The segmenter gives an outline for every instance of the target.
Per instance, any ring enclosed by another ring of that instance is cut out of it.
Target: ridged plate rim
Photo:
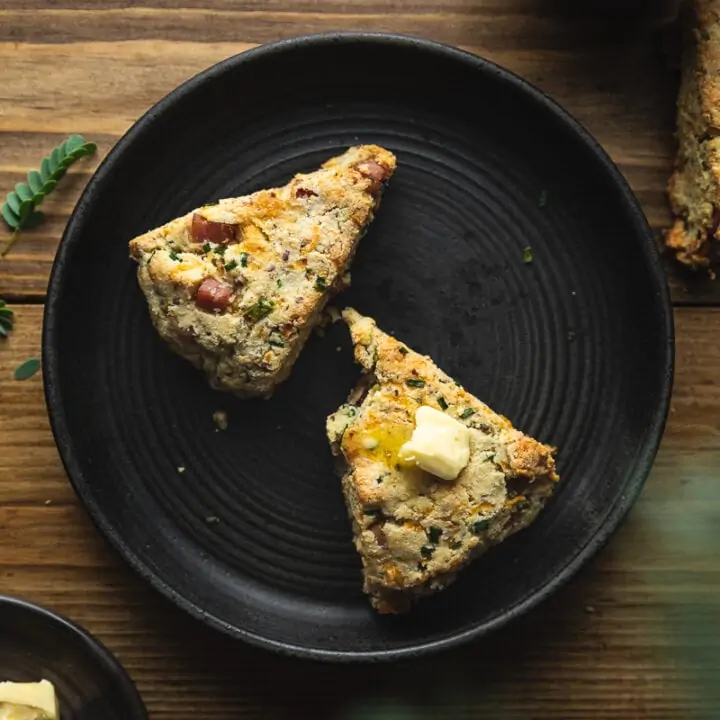
[[[179,607],[211,627],[248,643],[288,655],[335,662],[379,662],[414,657],[448,649],[494,631],[538,605],[574,576],[606,543],[620,525],[637,498],[652,467],[663,433],[669,409],[674,373],[674,326],[670,293],[657,245],[643,212],[623,175],[605,151],[583,126],[556,102],[526,80],[484,58],[446,44],[407,35],[376,32],[335,32],[305,35],[262,45],[223,60],[189,79],[156,103],[129,129],[108,154],[83,192],[67,225],[57,252],[50,277],[43,319],[42,352],[44,387],[52,431],[70,482],[98,530],[131,567],[153,587]],[[651,279],[666,338],[663,357],[657,359],[663,374],[662,389],[635,473],[629,478],[598,532],[555,577],[516,606],[479,626],[442,639],[390,650],[364,651],[324,650],[270,639],[227,623],[205,611],[159,578],[134,552],[117,532],[92,496],[89,479],[82,472],[64,413],[55,340],[60,289],[70,247],[78,238],[84,215],[118,160],[142,134],[149,130],[156,119],[173,109],[178,102],[208,81],[269,56],[302,51],[309,48],[335,43],[350,43],[365,48],[379,44],[423,52],[464,64],[484,76],[490,75],[529,96],[582,142],[594,157],[599,171],[604,172],[620,191],[623,203],[633,220],[633,239],[638,239]]]

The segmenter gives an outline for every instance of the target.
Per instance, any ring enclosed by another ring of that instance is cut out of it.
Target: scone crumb
[[[218,410],[213,413],[213,420],[217,426],[217,430],[226,430],[228,426],[228,417],[227,412],[222,410]]]

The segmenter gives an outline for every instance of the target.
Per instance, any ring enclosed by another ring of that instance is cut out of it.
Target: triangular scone
[[[479,554],[531,523],[553,492],[558,479],[552,449],[523,434],[443,373],[430,358],[419,354],[377,328],[373,320],[348,309],[342,314],[349,326],[357,359],[365,371],[348,402],[328,418],[327,431],[334,453],[342,457],[343,489],[353,525],[355,544],[364,566],[364,590],[380,613],[405,613],[416,598],[440,590],[453,580],[457,571]],[[447,423],[447,415],[464,425],[459,428],[469,448],[469,461],[454,481],[442,480],[405,459],[401,448],[414,436],[417,409],[424,406],[423,416],[432,415]]]
[[[139,263],[138,276],[156,329],[175,351],[206,372],[212,386],[244,396],[267,396],[285,379],[330,296],[350,283],[348,270],[357,245],[372,220],[384,187],[396,168],[395,155],[379,146],[358,146],[324,163],[318,171],[295,176],[287,185],[204,206],[130,241],[130,255]]]

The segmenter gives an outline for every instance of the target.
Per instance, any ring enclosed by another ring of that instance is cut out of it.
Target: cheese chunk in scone
[[[350,309],[342,314],[350,328],[356,359],[365,371],[347,403],[327,419],[327,433],[334,453],[341,459],[343,489],[354,530],[354,541],[364,566],[364,590],[380,613],[407,612],[415,598],[443,589],[455,578],[455,574],[474,557],[531,523],[554,491],[558,477],[555,470],[554,449],[523,434],[441,371],[431,360],[378,329],[374,321]],[[437,422],[436,412],[448,415],[448,421]],[[426,469],[436,469],[436,476]]]
[[[138,262],[138,281],[145,295],[154,327],[176,352],[206,372],[212,386],[244,396],[267,396],[286,378],[329,298],[349,283],[349,267],[359,241],[372,220],[384,188],[396,168],[395,155],[377,145],[357,146],[326,162],[316,172],[296,175],[286,186],[260,191],[248,196],[221,200],[217,204],[204,206],[130,241],[130,256]]]

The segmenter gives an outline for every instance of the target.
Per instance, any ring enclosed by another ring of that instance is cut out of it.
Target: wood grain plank
[[[568,31],[569,23],[594,45],[611,37],[617,38],[617,21],[579,16],[570,17],[543,11],[548,3],[537,2],[523,12],[479,4],[469,8],[454,9],[441,5],[409,9],[402,3],[373,10],[349,4],[337,7],[323,5],[300,9],[292,6],[283,10],[254,5],[247,8],[178,7],[171,9],[133,6],[116,8],[64,9],[42,7],[31,10],[0,9],[0,40],[24,43],[72,43],[102,38],[107,41],[157,39],[184,41],[208,40],[227,41],[242,38],[245,42],[260,43],[283,37],[336,30],[396,31],[425,36],[456,44],[481,44],[488,48],[515,46],[530,49],[539,46],[561,48],[578,45],[579,38]]]
[[[464,10],[478,12],[492,12],[498,14],[524,14],[530,12],[541,13],[555,17],[591,17],[612,16],[626,19],[634,15],[644,15],[648,18],[661,19],[672,15],[678,0],[591,0],[580,4],[573,0],[404,0],[400,5],[407,11],[416,11],[429,8],[451,12]],[[129,7],[176,11],[180,9],[247,10],[257,9],[257,3],[252,0],[134,0],[130,3],[125,0],[103,0],[102,9],[123,9]],[[1,0],[0,9],[30,10],[51,8],[57,10],[88,10],[97,9],[97,4],[91,0]],[[378,0],[323,0],[321,8],[344,10],[351,8],[358,12],[391,12],[399,3],[383,3]],[[279,11],[286,10],[319,10],[318,0],[264,0],[263,8]]]
[[[275,657],[211,633],[153,593],[106,547],[75,500],[55,450],[47,421],[40,376],[21,383],[11,380],[12,369],[25,358],[39,354],[41,306],[19,306],[15,334],[0,346],[0,584],[1,590],[37,601],[68,615],[98,635],[119,657],[136,681],[154,719],[189,720],[198,716],[212,720],[308,718],[350,720],[349,711],[365,703],[395,702],[411,711],[410,718],[537,720],[715,720],[720,694],[715,679],[720,672],[720,563],[716,554],[720,521],[720,345],[720,309],[681,308],[676,311],[677,371],[672,409],[662,447],[642,497],[619,533],[588,569],[536,611],[488,639],[444,656],[380,667],[332,667]]]
[[[383,3],[378,0],[324,0],[321,4],[316,0],[264,0],[261,7],[267,11],[317,11],[321,8],[327,12],[387,13],[400,7],[406,12],[434,11],[455,12],[482,12],[498,14],[523,14],[541,9],[549,14],[561,16],[573,11],[577,15],[577,3],[554,0],[405,0],[401,3]],[[130,3],[126,0],[102,0],[102,10],[123,10],[129,8],[174,12],[186,9],[247,12],[259,9],[255,0],[134,0]],[[91,10],[98,9],[97,3],[91,0],[0,0],[0,9],[29,11],[44,10]],[[585,3],[581,7],[581,14],[588,14],[589,4]]]
[[[133,121],[171,89],[209,65],[252,46],[246,43],[174,42],[148,40],[127,42],[79,42],[67,45],[36,45],[0,44],[0,82],[4,106],[0,118],[0,186],[10,188],[56,144],[70,132],[81,132],[100,144],[98,159],[86,161],[72,172],[46,204],[50,222],[27,233],[12,255],[0,264],[0,291],[11,297],[43,297],[54,252],[69,215],[92,169]],[[625,174],[642,203],[653,228],[659,233],[669,222],[664,186],[672,163],[674,86],[672,71],[664,66],[655,45],[649,41],[619,45],[617,40],[590,53],[582,46],[562,51],[549,47],[531,51],[521,46],[518,39],[506,39],[507,47],[493,50],[477,44],[470,47],[529,79],[558,100],[594,133]],[[668,263],[674,298],[677,302],[700,303],[720,302],[720,285],[683,271]],[[402,17],[394,19],[396,30],[402,30]],[[505,24],[496,29],[505,37]]]

